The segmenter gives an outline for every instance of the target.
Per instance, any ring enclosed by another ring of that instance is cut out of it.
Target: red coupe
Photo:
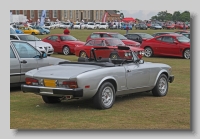
[[[145,54],[143,54],[147,57],[150,57],[154,55],[165,56],[169,56],[182,57],[186,59],[190,59],[190,39],[182,35],[178,34],[166,34],[164,35],[158,36],[154,38],[147,40],[146,41],[142,43],[141,48],[144,48],[145,52]]]
[[[175,29],[183,29],[184,26],[182,22],[179,22],[175,24]],[[189,26],[185,25],[185,29],[188,29],[188,27]]]
[[[95,38],[99,38],[104,37],[105,38],[106,37],[117,38],[121,40],[125,45],[130,46],[136,47],[140,47],[140,43],[137,42],[132,40],[127,39],[126,37],[118,33],[112,32],[92,32],[94,33],[90,34],[86,40],[87,41],[92,38],[92,39]]]
[[[63,55],[74,54],[75,52],[75,50],[74,49],[76,45],[82,45],[86,43],[81,41],[80,41],[75,38],[74,37],[70,35],[60,34],[53,34],[55,35],[51,35],[43,39],[42,40],[42,41],[50,43],[53,47],[54,48],[54,52],[61,53],[65,54]]]
[[[99,57],[105,58],[109,58],[113,59],[120,58],[129,59],[130,55],[130,51],[123,50],[119,50],[117,46],[127,47],[120,39],[114,38],[92,38],[94,39],[90,39],[84,44],[86,45],[77,45],[75,49],[75,55],[79,57],[88,57],[92,56],[90,54],[92,48],[107,47],[109,48],[109,51],[100,50],[95,54]],[[132,51],[136,52],[139,58],[141,59],[144,53],[144,49],[142,48],[134,48],[134,51],[132,48],[134,47],[130,47]]]
[[[165,24],[164,28],[167,29],[175,29],[175,24]]]

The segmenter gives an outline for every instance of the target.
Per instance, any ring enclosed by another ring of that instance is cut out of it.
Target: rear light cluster
[[[62,87],[69,88],[73,89],[78,88],[77,82],[75,81],[65,81],[59,82],[57,79],[55,82],[55,86],[58,87]],[[41,86],[45,86],[44,80],[42,79],[39,80],[39,81],[36,79],[27,77],[25,80],[27,85],[32,85],[37,86],[37,85]]]

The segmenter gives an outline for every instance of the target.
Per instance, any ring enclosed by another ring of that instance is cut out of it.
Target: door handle
[[[131,70],[127,70],[127,72],[131,72]]]
[[[24,60],[19,63],[28,63],[26,62],[28,61]]]

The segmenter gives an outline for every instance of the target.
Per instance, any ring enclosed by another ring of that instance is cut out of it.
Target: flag
[[[42,13],[40,22],[40,26],[44,26],[44,22],[46,17],[46,10],[43,10]]]
[[[106,22],[106,17],[107,19],[108,12],[105,12],[103,18],[102,17],[102,22]]]

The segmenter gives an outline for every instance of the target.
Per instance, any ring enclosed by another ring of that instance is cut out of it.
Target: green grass
[[[190,60],[182,59],[183,58],[157,57],[147,58],[143,57],[144,61],[163,63],[169,64],[172,68],[172,72],[175,76],[175,79],[173,83],[169,84],[168,94],[164,97],[153,97],[151,93],[141,93],[133,94],[121,97],[117,97],[112,109],[102,110],[97,110],[93,105],[92,100],[76,100],[64,101],[59,104],[46,104],[43,102],[41,97],[30,93],[25,94],[20,91],[20,88],[11,88],[10,99],[10,128],[13,129],[190,129],[191,125],[190,120]],[[88,35],[94,31],[92,30],[71,30],[71,35],[83,41],[85,41]],[[51,56],[67,59],[73,61],[77,61],[77,57],[73,55],[67,56],[59,54],[54,54]],[[159,32],[160,30],[135,30],[134,29],[129,32],[145,32],[152,34],[155,32]],[[63,33],[63,29],[51,30],[51,34]],[[125,35],[125,30],[107,30],[109,31],[118,32]],[[39,38],[44,38],[46,35],[38,35]],[[169,31],[169,30],[162,30],[160,31]],[[170,30],[171,32],[176,30]]]

